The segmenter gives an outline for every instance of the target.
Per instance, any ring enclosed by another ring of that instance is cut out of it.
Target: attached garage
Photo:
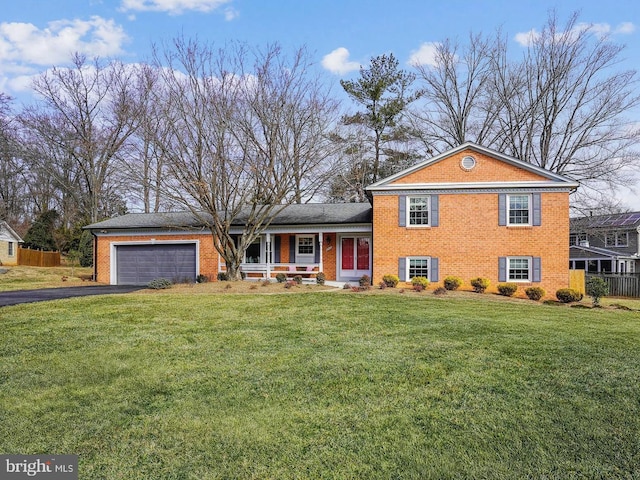
[[[121,285],[144,285],[157,278],[165,278],[175,282],[194,281],[197,275],[197,245],[193,242],[182,243],[120,244],[113,245],[115,269],[112,276],[112,282]]]

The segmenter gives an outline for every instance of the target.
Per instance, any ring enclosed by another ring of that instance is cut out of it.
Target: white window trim
[[[605,235],[605,246],[610,247],[628,247],[629,237],[628,232],[612,232]],[[620,241],[620,236],[624,236],[626,240],[623,244]],[[609,242],[609,235],[613,236],[614,243]]]
[[[413,277],[410,277],[410,268],[411,260],[427,260],[427,270],[428,274],[427,278],[430,278],[431,274],[431,256],[411,256],[406,258],[405,271],[405,277],[409,283]]]
[[[266,263],[264,262],[265,254],[265,245],[262,237],[257,237],[250,245],[258,244],[260,245],[260,249],[259,260],[257,263]],[[247,263],[247,251],[245,250],[243,257],[243,263]]]
[[[523,283],[531,283],[533,278],[533,258],[528,256],[514,256],[510,257],[506,257],[506,281],[516,283],[520,282]],[[516,260],[516,259],[520,260],[522,259],[527,260],[528,266],[528,275],[527,279],[515,279],[511,278],[510,271],[511,273],[510,262],[512,260]]]
[[[523,227],[532,226],[532,214],[533,216],[532,208],[532,204],[533,200],[531,194],[506,194],[506,222],[507,226],[516,227],[522,226]],[[511,197],[528,197],[528,223],[510,223],[510,212],[511,210],[510,205],[510,201]]]
[[[15,255],[16,250],[15,246],[15,242],[9,241],[8,244],[8,256],[10,257],[14,257]]]
[[[296,263],[299,259],[308,260],[312,260],[307,263],[312,263],[315,258],[316,248],[316,243],[314,235],[302,234],[304,235],[296,235]],[[312,241],[311,240],[312,253],[300,253],[300,239],[309,237]]]
[[[424,228],[431,227],[432,218],[431,211],[431,195],[407,195],[406,200],[405,217],[406,215],[405,224],[407,228]],[[411,223],[410,219],[411,217],[410,212],[411,199],[415,199],[417,198],[426,199],[427,201],[428,223],[416,225]],[[416,258],[415,256],[411,258]]]

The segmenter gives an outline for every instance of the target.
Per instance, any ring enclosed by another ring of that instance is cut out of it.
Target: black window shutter
[[[280,263],[281,261],[281,238],[278,234],[273,237],[272,247],[273,251],[273,262],[276,263]]]
[[[296,251],[296,237],[292,234],[289,238],[289,263],[295,263]]]
[[[319,263],[320,261],[320,246],[319,237],[317,234],[315,237],[315,247],[314,251],[315,251],[314,263]]]

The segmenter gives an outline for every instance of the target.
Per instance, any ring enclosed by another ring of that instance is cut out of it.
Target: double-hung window
[[[531,257],[508,257],[508,270],[507,281],[531,281]]]
[[[400,227],[439,227],[439,195],[430,194],[428,195],[402,195],[398,196],[399,202],[398,218]]]
[[[304,256],[308,255],[313,256],[315,252],[314,251],[314,236],[297,236],[297,255]]]
[[[499,257],[498,267],[499,271],[498,278],[500,282],[541,282],[542,278],[542,261],[541,257],[522,256],[512,256],[510,257]]]
[[[531,204],[530,199],[530,195],[508,195],[508,225],[530,225],[530,206]]]
[[[415,277],[422,277],[429,278],[429,257],[409,257],[407,263],[407,281]]]
[[[429,196],[412,196],[408,198],[408,219],[407,224],[410,226],[430,226],[429,222],[430,200]]]
[[[15,255],[14,242],[8,242],[8,256],[12,257]]]
[[[628,245],[628,232],[615,232],[605,235],[605,245],[608,246],[620,247],[624,247]]]

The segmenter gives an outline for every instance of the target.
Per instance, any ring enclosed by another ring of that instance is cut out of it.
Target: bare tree
[[[24,176],[27,171],[23,162],[18,153],[18,141],[16,127],[11,109],[11,98],[0,92],[0,219],[7,221],[14,226],[19,222],[24,221],[27,214],[27,200],[24,187],[25,185]]]
[[[577,14],[572,15],[563,27],[559,26],[556,16],[552,14],[539,35],[532,35],[530,45],[522,62],[507,69],[507,74],[497,78],[495,84],[496,96],[500,98],[501,114],[499,118],[501,135],[499,141],[504,150],[514,156],[557,173],[565,174],[591,187],[604,183],[613,184],[626,183],[625,167],[638,162],[637,152],[632,149],[638,144],[640,131],[633,127],[623,116],[640,103],[640,97],[631,90],[637,81],[635,71],[614,71],[624,47],[610,42],[608,38],[599,36],[587,25],[579,24]]]
[[[491,41],[473,35],[464,49],[447,41],[437,48],[436,67],[419,67],[419,77],[424,87],[422,109],[415,118],[424,141],[439,152],[468,140],[502,151],[517,158],[573,178],[587,188],[582,189],[580,203],[603,193],[603,188],[628,183],[640,163],[636,148],[640,139],[640,131],[624,116],[640,104],[640,98],[633,90],[637,82],[636,71],[616,71],[624,47],[613,43],[605,36],[601,36],[588,25],[578,23],[578,14],[573,14],[564,26],[560,26],[555,14],[551,13],[541,33],[532,34],[522,60],[514,61],[507,50],[507,43],[499,31]]]
[[[85,57],[76,54],[73,58],[74,69],[54,68],[34,80],[34,89],[43,99],[35,106],[27,107],[20,118],[23,125],[33,139],[51,147],[61,152],[60,158],[71,161],[77,175],[78,185],[64,185],[68,192],[80,185],[82,194],[79,203],[83,217],[88,221],[95,222],[101,217],[112,215],[123,209],[124,201],[119,191],[118,176],[118,159],[132,134],[136,130],[140,116],[138,110],[139,106],[131,92],[133,72],[120,63],[113,61],[105,65],[97,59],[89,65]],[[48,162],[52,160],[51,155],[42,157],[45,162],[40,166],[47,171],[52,171],[56,168]],[[38,159],[38,151],[32,158]]]
[[[288,204],[301,201],[316,191],[322,178],[323,161],[330,157],[326,137],[335,106],[316,79],[311,76],[311,65],[304,50],[298,50],[289,59],[277,45],[267,47],[264,51],[250,51],[246,45],[236,43],[217,50],[196,40],[176,39],[172,48],[155,55],[163,88],[154,90],[164,94],[155,103],[163,106],[161,131],[169,133],[155,139],[161,148],[166,174],[163,178],[163,185],[174,201],[189,209],[200,222],[211,230],[216,248],[225,261],[228,274],[234,280],[240,278],[239,268],[246,249],[271,221],[273,217]],[[242,234],[236,237],[231,232],[232,225],[243,224]]]
[[[423,110],[415,109],[412,124],[428,153],[441,152],[455,147],[469,140],[486,145],[493,144],[495,139],[495,125],[499,112],[498,103],[493,99],[490,87],[494,73],[492,59],[502,46],[499,42],[493,42],[478,35],[470,35],[468,46],[464,48],[448,39],[435,45],[434,65],[416,65],[419,80],[422,84],[422,100]]]

